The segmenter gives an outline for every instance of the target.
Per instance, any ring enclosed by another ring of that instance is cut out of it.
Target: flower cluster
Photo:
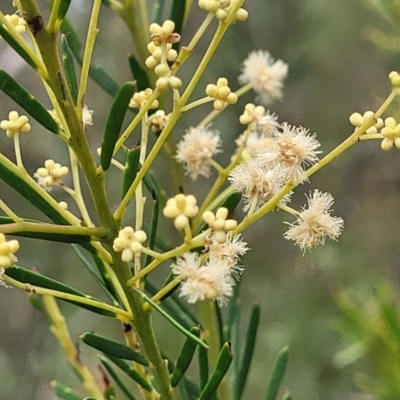
[[[142,251],[142,244],[147,240],[147,236],[145,232],[141,230],[134,231],[132,227],[128,226],[119,231],[118,237],[114,239],[113,247],[114,251],[118,252],[122,252],[121,257],[122,261],[127,262],[131,261],[133,259],[134,253]]]
[[[178,89],[182,86],[182,81],[171,73],[168,63],[175,61],[178,55],[176,51],[172,48],[172,44],[180,41],[180,36],[178,33],[174,33],[175,26],[174,22],[170,20],[166,20],[161,27],[157,22],[150,25],[149,30],[151,34],[150,38],[151,42],[146,46],[151,54],[146,60],[145,63],[148,68],[154,68],[155,73],[159,77],[156,83],[156,87],[160,90],[164,90],[169,86],[174,89]]]
[[[174,219],[174,224],[176,228],[180,230],[184,229],[188,226],[189,222],[189,218],[192,218],[196,216],[198,212],[197,199],[192,195],[179,194],[172,198],[167,201],[166,206],[163,210],[164,216],[171,219]]]
[[[34,176],[38,181],[39,185],[43,187],[46,191],[51,191],[53,186],[60,185],[61,183],[61,178],[65,176],[69,173],[69,169],[67,167],[55,162],[52,158],[45,161],[44,167],[38,168]]]
[[[26,21],[22,18],[17,15],[18,14],[14,14],[10,15],[8,14],[4,16],[6,20],[10,23],[18,34],[22,34],[26,32]]]
[[[149,117],[148,122],[153,132],[158,132],[162,131],[165,127],[168,121],[171,114],[166,115],[164,110],[157,110],[156,112]]]
[[[207,299],[216,299],[220,305],[224,305],[228,297],[232,295],[235,282],[232,275],[238,280],[240,275],[243,271],[243,267],[237,264],[240,258],[249,250],[246,243],[241,239],[240,235],[233,236],[231,232],[227,234],[224,244],[217,241],[214,234],[210,235],[206,242],[206,252],[201,257],[196,253],[186,253],[171,265],[174,275],[183,280],[180,287],[180,295],[186,298],[189,303],[193,303]]]
[[[263,104],[268,104],[277,99],[281,99],[282,95],[283,81],[286,77],[288,72],[288,65],[280,60],[275,61],[267,51],[259,51],[250,53],[248,57],[243,64],[242,73],[239,77],[239,81],[243,84],[250,84],[261,100]]]
[[[178,143],[177,148],[176,160],[184,165],[187,173],[194,182],[199,176],[210,177],[211,168],[210,161],[214,155],[220,152],[219,148],[221,144],[219,133],[205,128],[197,128],[191,127],[186,132],[181,141]]]
[[[215,99],[213,105],[215,110],[219,111],[223,109],[226,104],[234,104],[237,102],[238,98],[236,94],[231,92],[231,90],[228,85],[228,80],[222,77],[217,80],[217,84],[208,84],[206,88],[206,94],[210,97]]]
[[[232,0],[199,0],[198,4],[200,8],[201,8],[209,12],[213,13],[218,20],[222,21],[226,19],[232,6]],[[248,13],[245,9],[241,8],[237,12],[235,18],[240,21],[244,21],[248,18]]]
[[[225,263],[221,260],[215,259],[209,259],[202,265],[202,258],[196,253],[185,253],[183,256],[178,258],[175,264],[171,265],[174,275],[184,280],[180,287],[180,296],[185,297],[189,303],[195,303],[202,300],[209,299],[216,299],[222,305],[226,303],[227,297],[232,296],[234,282],[231,276],[229,269]]]
[[[327,237],[336,241],[343,229],[344,222],[342,218],[338,217],[334,217],[330,215],[334,200],[331,194],[321,192],[317,189],[307,197],[308,203],[308,207],[303,207],[297,218],[297,222],[290,224],[289,230],[283,235],[286,239],[294,241],[304,253],[306,250],[310,250],[320,244],[324,244]]]
[[[5,272],[3,270],[9,268],[17,262],[17,258],[14,254],[19,248],[19,242],[16,240],[11,240],[7,241],[4,234],[0,233],[0,275]]]
[[[30,120],[24,115],[19,116],[18,111],[11,111],[9,114],[9,120],[1,120],[0,125],[1,129],[5,130],[7,137],[12,137],[20,132],[30,132],[31,126],[28,121]]]
[[[129,107],[134,108],[139,108],[144,107],[149,100],[152,94],[153,94],[153,90],[149,88],[139,92],[134,93],[134,94],[129,104]],[[154,109],[158,108],[159,103],[158,100],[154,100],[150,108]]]
[[[226,242],[226,233],[229,231],[233,231],[237,226],[237,222],[232,219],[227,219],[228,215],[228,209],[224,207],[220,207],[215,214],[211,211],[205,211],[202,216],[203,220],[207,223],[212,232],[214,233],[216,241],[221,244]]]

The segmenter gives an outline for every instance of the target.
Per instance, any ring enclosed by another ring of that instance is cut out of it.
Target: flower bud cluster
[[[218,20],[223,21],[227,18],[229,12],[232,5],[232,0],[199,0],[198,4],[200,8],[201,8],[209,12],[213,13]],[[240,8],[236,14],[235,18],[240,21],[244,21],[248,18],[248,13],[244,8]]]
[[[393,148],[393,144],[398,149],[400,149],[400,126],[397,122],[394,117],[390,117],[385,119],[384,126],[381,130],[381,133],[384,138],[381,144],[381,148],[386,151],[387,151]]]
[[[390,80],[392,85],[398,89],[400,88],[400,76],[398,72],[394,71],[391,71],[389,75],[389,80]],[[397,94],[399,94],[398,92]]]
[[[8,137],[12,137],[16,134],[20,132],[30,132],[31,126],[28,121],[29,121],[28,117],[24,115],[19,116],[18,111],[11,111],[9,114],[9,120],[1,120],[0,125],[1,129],[5,130]]]
[[[60,179],[68,174],[69,170],[67,167],[55,162],[52,158],[45,161],[44,167],[38,168],[34,176],[37,179],[40,186],[44,187],[44,190],[51,191],[53,185],[58,185],[61,183]]]
[[[160,46],[164,43],[168,43],[171,44],[176,43],[180,41],[180,35],[173,32],[175,28],[175,23],[170,20],[165,20],[162,26],[156,23],[152,23],[149,28],[151,35],[150,39],[156,46]]]
[[[146,60],[145,63],[148,68],[154,68],[155,73],[159,78],[156,83],[156,87],[160,90],[163,90],[170,86],[174,89],[179,89],[183,82],[175,76],[171,75],[168,63],[176,60],[178,53],[172,48],[172,44],[180,41],[180,36],[178,33],[174,33],[175,26],[174,22],[170,20],[166,20],[161,27],[158,23],[151,24],[149,28],[151,34],[150,38],[151,42],[146,46],[151,54]]]
[[[168,122],[169,118],[171,114],[166,115],[164,110],[157,110],[154,114],[149,117],[148,122],[153,132],[159,132],[163,130]]]
[[[231,219],[227,219],[228,215],[228,209],[224,207],[220,207],[215,214],[211,211],[205,211],[202,216],[204,221],[209,225],[209,227],[213,232],[215,236],[216,241],[221,244],[226,242],[226,233],[229,231],[233,231],[237,226],[237,221]]]
[[[146,241],[147,237],[146,233],[141,230],[134,231],[132,227],[128,226],[119,231],[118,237],[114,240],[113,245],[114,251],[118,252],[122,252],[121,258],[123,262],[128,262],[133,259],[134,253],[142,251],[142,244]]]
[[[215,100],[213,105],[215,110],[219,111],[223,109],[226,104],[234,104],[237,102],[238,98],[236,94],[231,92],[231,90],[228,85],[228,80],[222,77],[218,79],[217,84],[208,84],[205,91],[208,96],[214,98]]]
[[[26,32],[26,21],[22,18],[17,15],[18,14],[14,14],[10,15],[8,14],[4,16],[7,21],[13,26],[15,30],[18,34],[22,34]]]
[[[19,241],[15,240],[6,241],[5,235],[1,233],[0,234],[0,269],[5,269],[10,267],[17,262],[17,258],[14,254],[19,248]]]
[[[179,194],[174,197],[169,199],[166,204],[166,206],[163,211],[164,216],[171,219],[174,219],[174,224],[177,229],[181,230],[188,226],[189,222],[189,218],[192,218],[196,216],[198,212],[197,199],[192,195]]]
[[[138,92],[134,93],[134,94],[129,104],[129,107],[134,108],[140,108],[146,105],[146,104],[153,93],[153,89],[148,88],[143,91]],[[154,109],[158,108],[159,103],[158,100],[154,100],[150,108]]]
[[[352,114],[349,118],[351,124],[357,127],[359,127],[363,125],[367,120],[371,119],[374,115],[375,114],[371,111],[367,111],[362,115],[357,112]],[[377,133],[379,129],[383,127],[383,122],[382,118],[377,118],[375,124],[366,130],[367,135],[368,134]]]

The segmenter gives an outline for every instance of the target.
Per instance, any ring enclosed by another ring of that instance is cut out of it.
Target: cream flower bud
[[[6,269],[10,267],[16,263],[17,262],[17,258],[16,257],[13,253],[15,253],[19,248],[19,241],[15,240],[6,241],[5,235],[1,233],[0,234],[0,269]]]
[[[189,218],[192,218],[197,215],[198,211],[197,201],[195,197],[192,195],[179,194],[174,197],[169,199],[166,204],[166,206],[163,210],[163,213],[166,218],[174,219],[174,224],[177,229],[180,230],[184,229],[189,223]]]
[[[123,253],[121,255],[122,261],[127,262],[131,261],[134,257],[134,253],[141,251],[142,247],[142,243],[147,240],[147,236],[145,232],[141,230],[134,231],[132,227],[128,226],[120,230],[118,236],[114,241],[113,246],[114,251]]]
[[[16,134],[20,132],[28,132],[32,129],[29,123],[28,124],[29,118],[23,115],[19,116],[18,112],[14,111],[9,112],[9,120],[2,120],[0,123],[0,128],[6,131],[7,137],[12,137]]]
[[[144,106],[147,102],[153,93],[152,89],[149,88],[139,92],[134,93],[134,94],[129,104],[129,107],[134,108],[139,108]],[[151,107],[149,107],[153,109],[158,108],[158,104],[159,104],[157,100],[154,100]]]

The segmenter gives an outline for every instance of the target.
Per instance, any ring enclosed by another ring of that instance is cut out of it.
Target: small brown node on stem
[[[124,329],[124,333],[130,332],[132,330],[132,326],[128,323],[123,323]]]
[[[42,31],[41,30],[44,28],[44,24],[43,19],[41,15],[39,15],[30,19],[26,14],[24,14],[24,18],[26,21],[34,37],[35,36]]]

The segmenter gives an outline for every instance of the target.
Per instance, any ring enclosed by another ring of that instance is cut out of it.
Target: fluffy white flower
[[[265,203],[278,193],[283,188],[284,184],[282,180],[282,173],[279,167],[268,169],[257,159],[253,158],[246,163],[238,164],[230,173],[228,179],[234,188],[244,193],[245,201],[244,211],[248,211],[253,201],[257,202],[257,207],[259,207]]]
[[[232,296],[234,282],[225,263],[216,259],[210,260],[204,265],[201,264],[201,259],[197,253],[186,253],[178,259],[175,264],[171,265],[174,275],[183,279],[180,288],[180,296],[185,297],[189,303],[195,303],[198,301],[208,299],[216,299],[223,306],[226,302],[228,297]]]
[[[89,109],[86,104],[83,106],[82,115],[82,121],[85,127],[88,126],[92,126],[93,124],[93,116],[94,110]]]
[[[197,179],[199,175],[209,177],[211,169],[209,162],[216,153],[220,152],[219,147],[221,143],[220,137],[218,132],[209,130],[205,128],[198,128],[191,127],[186,132],[181,141],[178,143],[177,148],[176,160],[184,165],[187,173],[193,181]]]
[[[288,72],[288,65],[280,60],[274,60],[268,52],[259,50],[255,52],[250,53],[244,62],[243,61],[242,73],[239,77],[239,81],[243,84],[250,84],[259,96],[263,104],[267,105],[276,99],[280,99],[282,96],[283,81],[286,77]]]
[[[210,260],[219,260],[225,263],[237,280],[238,280],[245,267],[237,264],[240,260],[240,257],[246,254],[249,249],[246,242],[244,242],[240,234],[233,236],[232,232],[228,232],[225,242],[221,244],[216,240],[215,235],[211,235],[206,242],[206,247]]]
[[[318,161],[318,154],[322,152],[317,150],[321,145],[316,139],[316,134],[310,135],[308,130],[302,127],[293,127],[285,122],[281,126],[281,130],[275,129],[273,136],[274,141],[271,146],[266,147],[263,152],[257,155],[258,159],[265,163],[265,166],[270,168],[279,165],[283,172],[286,180],[297,184],[307,180],[303,166],[309,166]]]
[[[284,234],[284,239],[292,240],[298,245],[303,252],[310,250],[320,244],[324,244],[327,237],[336,241],[343,229],[344,223],[342,217],[334,217],[330,215],[334,199],[330,193],[323,193],[317,189],[307,197],[308,203],[308,207],[304,206],[299,214],[296,222],[291,224],[287,223],[290,227],[288,231]]]

